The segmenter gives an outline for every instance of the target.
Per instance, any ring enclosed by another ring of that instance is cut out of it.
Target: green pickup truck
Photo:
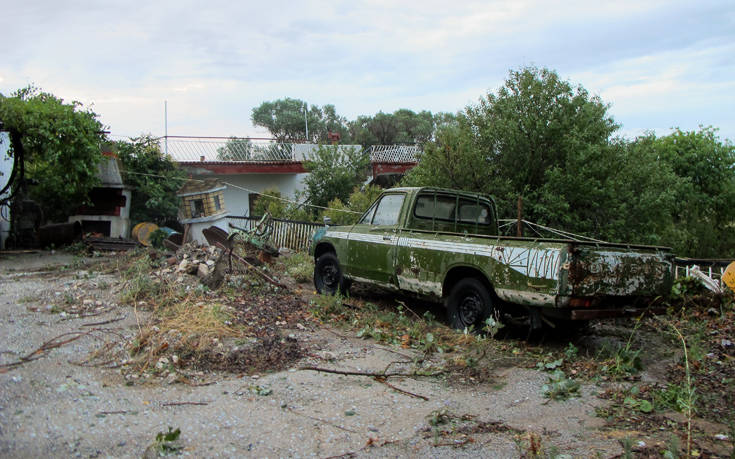
[[[347,291],[353,280],[445,303],[452,327],[461,328],[481,325],[493,314],[497,320],[503,315],[530,317],[532,328],[559,320],[582,320],[623,315],[634,312],[648,300],[668,293],[671,287],[673,253],[667,248],[661,247],[555,239],[500,236],[495,201],[483,195],[446,189],[425,188],[395,188],[384,191],[355,225],[347,226],[325,226],[314,235],[311,251],[315,259],[314,282],[317,292],[329,294]]]

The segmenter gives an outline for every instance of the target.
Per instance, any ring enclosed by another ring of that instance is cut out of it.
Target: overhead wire
[[[231,187],[261,196],[293,204],[300,207],[302,206],[347,213],[357,214],[361,215],[363,213],[349,210],[332,208],[310,204],[304,202],[300,203],[300,202],[276,196],[253,190],[227,182],[223,181],[220,182]],[[168,177],[160,175],[126,171],[121,171],[122,173],[127,174],[140,175],[168,179],[172,179],[186,181],[194,181],[203,182],[206,180],[198,179],[184,178]]]

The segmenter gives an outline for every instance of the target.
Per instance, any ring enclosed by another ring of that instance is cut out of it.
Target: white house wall
[[[282,197],[288,199],[294,199],[296,190],[304,190],[303,180],[309,173],[283,174],[272,174],[256,173],[252,174],[217,175],[217,178],[227,186],[224,192],[225,207],[231,216],[250,216],[249,201],[250,192],[246,191],[241,188],[258,192],[262,192],[266,189],[276,187],[280,192]],[[212,176],[196,176],[193,178],[207,178]]]

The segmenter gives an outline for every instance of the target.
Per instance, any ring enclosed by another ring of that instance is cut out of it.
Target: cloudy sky
[[[696,129],[700,124],[719,127],[721,137],[735,140],[735,1],[720,1],[541,1],[438,1],[358,0],[345,2],[251,1],[170,1],[31,0],[0,2],[0,93],[6,94],[31,83],[60,97],[90,105],[115,137],[164,133],[164,100],[168,100],[168,131],[170,135],[257,136],[268,134],[250,123],[251,109],[265,101],[294,96],[316,105],[332,104],[347,118],[399,109],[455,112],[502,85],[510,70],[530,65],[548,67],[610,103],[612,116],[623,125],[621,133],[630,137],[649,129],[667,135],[669,128]]]

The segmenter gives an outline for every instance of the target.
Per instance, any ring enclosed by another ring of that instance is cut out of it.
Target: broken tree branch
[[[126,318],[128,316],[126,315],[120,317],[104,321],[91,323],[82,324],[81,327],[86,327],[102,325],[108,324],[120,321]]]
[[[162,401],[161,406],[185,406],[189,405],[202,406],[207,405],[211,402],[196,402],[182,401],[180,402],[163,402]]]
[[[447,371],[440,371],[435,373],[423,374],[417,372],[405,373],[389,373],[391,374],[361,371],[348,371],[331,369],[312,366],[303,366],[298,368],[298,370],[305,370],[321,372],[344,375],[364,376],[375,377],[385,377],[383,378],[398,376],[410,377],[423,376],[438,376],[445,373]]]
[[[429,401],[429,398],[422,395],[413,393],[397,387],[387,382],[384,378],[375,376],[374,379],[379,382],[400,393],[427,401]]]
[[[277,281],[266,274],[259,270],[253,265],[243,258],[236,254],[230,250],[230,255],[240,262],[246,265],[248,269],[255,272],[262,277],[267,281],[272,284],[283,289],[288,290],[287,286]],[[228,252],[228,249],[224,245],[217,241],[216,246]]]

